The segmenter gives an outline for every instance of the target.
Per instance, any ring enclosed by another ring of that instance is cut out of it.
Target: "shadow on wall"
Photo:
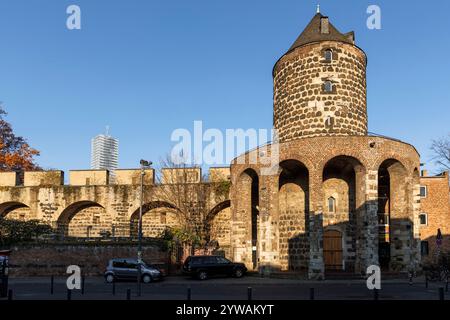
[[[434,264],[438,262],[438,255],[437,236],[433,236],[425,239],[421,241],[420,245],[420,249],[422,257],[422,265],[429,264]],[[441,242],[442,244],[440,248],[440,256],[445,255],[450,257],[450,234],[442,234],[442,238]]]
[[[325,163],[322,173],[322,183],[317,192],[321,192],[319,203],[315,203],[323,212],[320,216],[322,220],[319,224],[323,229],[315,227],[312,218],[316,221],[317,213],[310,211],[310,173],[304,164],[296,160],[288,160],[280,163],[281,171],[279,178],[279,253],[280,269],[284,271],[306,271],[311,265],[315,265],[313,272],[320,271],[322,251],[326,271],[364,272],[367,264],[379,264],[384,270],[399,271],[406,270],[420,261],[419,250],[419,239],[414,239],[414,231],[412,218],[416,201],[413,189],[419,184],[417,169],[410,175],[402,163],[394,159],[387,159],[381,163],[376,174],[367,172],[363,164],[356,158],[349,156],[338,156]],[[368,201],[367,196],[374,198]]]
[[[420,247],[420,239],[415,239],[413,232],[413,222],[409,219],[392,219],[389,225],[378,224],[374,227],[369,228],[368,222],[361,215],[357,215],[355,222],[346,222],[324,225],[322,240],[318,247],[322,249],[325,272],[330,274],[343,272],[347,273],[364,272],[366,266],[364,259],[371,261],[378,261],[382,270],[393,272],[403,272],[412,267],[419,268],[420,251],[416,249]],[[296,272],[307,275],[310,256],[309,237],[308,233],[299,233],[288,239],[288,269],[285,268],[274,270],[273,265],[260,264],[260,268],[270,267],[273,271],[287,271]],[[371,237],[375,237],[375,244],[373,248],[368,248],[364,245]],[[371,206],[370,201],[364,205]],[[428,239],[430,243],[435,240]],[[446,240],[450,243],[450,239]]]

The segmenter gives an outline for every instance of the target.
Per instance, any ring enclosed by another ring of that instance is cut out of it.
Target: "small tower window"
[[[334,126],[334,117],[328,116],[325,121],[325,127],[330,128]]]
[[[336,199],[334,197],[330,197],[328,200],[328,211],[331,213],[335,213],[336,211]]]
[[[333,59],[333,53],[330,49],[326,49],[328,50],[325,50],[324,57],[326,61],[327,62],[331,62]]]
[[[324,91],[327,93],[332,93],[333,91],[333,83],[330,81],[326,81],[324,84]]]

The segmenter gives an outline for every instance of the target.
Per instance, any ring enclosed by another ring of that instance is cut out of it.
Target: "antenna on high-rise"
[[[108,124],[106,127],[106,136],[110,136],[109,135],[110,126]]]
[[[320,4],[318,4],[317,7],[317,13],[320,13]]]

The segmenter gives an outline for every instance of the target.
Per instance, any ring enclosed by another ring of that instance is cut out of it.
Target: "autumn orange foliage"
[[[0,105],[0,171],[15,171],[38,170],[39,166],[35,162],[35,157],[39,155],[39,151],[30,147],[24,138],[16,136],[13,132],[11,125],[2,118],[6,113]]]
[[[0,170],[5,171],[21,170],[25,171],[30,170],[35,170],[37,167],[35,163],[33,158],[39,155],[39,151],[29,147],[26,143],[21,146],[20,149],[11,153],[3,152],[4,144],[0,141]]]

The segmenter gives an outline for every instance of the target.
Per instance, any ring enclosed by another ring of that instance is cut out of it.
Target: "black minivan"
[[[247,271],[247,269],[244,264],[240,263],[234,263],[227,259],[223,257],[219,256],[189,256],[185,261],[183,265],[183,273],[190,275],[199,279],[204,280],[211,276],[221,275],[224,276],[233,276],[239,278],[243,276]]]

